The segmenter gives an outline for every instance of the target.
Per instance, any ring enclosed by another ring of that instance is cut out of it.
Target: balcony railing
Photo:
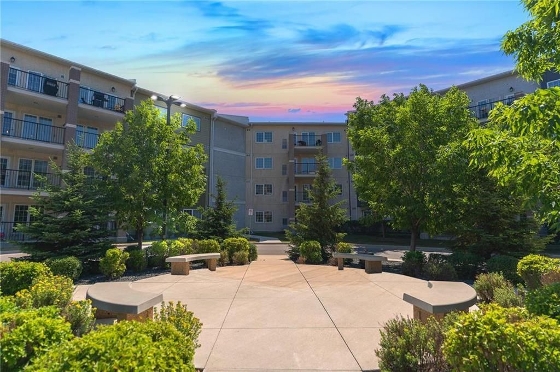
[[[10,67],[8,78],[8,85],[40,93],[51,96],[68,99],[68,83],[59,81],[53,78],[48,77],[36,72],[29,72]]]
[[[16,227],[21,224],[26,225],[30,223],[24,222],[0,222],[0,241],[24,241],[29,240],[29,236],[26,235],[21,232],[18,232]]]
[[[12,118],[4,117],[2,125],[2,135],[5,136],[29,140],[58,144],[63,144],[64,136],[64,128],[30,121],[26,121]]]
[[[294,135],[294,143],[296,147],[321,146],[322,146],[322,144],[321,135],[311,134],[304,134],[302,135]]]
[[[294,166],[295,174],[298,175],[315,175],[316,172],[318,168],[318,163],[295,163],[295,168]]]
[[[112,111],[124,113],[125,100],[122,98],[108,94],[100,92],[84,87],[80,87],[79,103],[80,103],[109,110]]]
[[[76,145],[82,148],[87,149],[92,149],[96,147],[99,139],[99,134],[95,133],[90,133],[77,130],[76,135],[75,141]]]
[[[28,171],[9,169],[2,169],[0,175],[0,187],[10,189],[31,190],[35,190],[46,185],[46,183],[53,185],[60,185],[60,176],[53,173],[48,173]],[[45,180],[40,178],[42,177],[47,178]],[[37,177],[39,174],[41,177]]]
[[[517,97],[512,97],[491,101],[485,103],[481,103],[477,105],[471,106],[468,109],[472,111],[477,119],[479,120],[488,118],[490,111],[495,107],[497,103],[502,103],[506,105],[511,105]]]

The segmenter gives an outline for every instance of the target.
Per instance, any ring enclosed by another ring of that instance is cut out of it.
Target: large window
[[[85,127],[82,125],[77,125],[76,130],[76,143],[77,145],[86,149],[93,149],[97,144],[99,135],[98,132],[98,128],[92,127]]]
[[[547,82],[547,88],[558,87],[560,87],[560,79],[555,79],[557,80],[554,80]]]
[[[342,158],[336,157],[332,158],[328,158],[329,166],[332,169],[341,169],[342,167]]]
[[[272,169],[273,163],[272,157],[265,158],[261,157],[257,157],[256,160],[256,169]]]
[[[273,137],[273,136],[272,132],[256,132],[256,142],[259,143],[272,143]]]
[[[14,124],[13,120],[14,116],[13,112],[5,111],[4,114],[2,126],[2,134],[6,136],[13,136],[14,134]]]
[[[201,131],[201,119],[198,117],[190,115],[183,113],[182,116],[182,126],[185,127],[187,126],[189,119],[192,119],[195,123],[196,127],[196,131],[199,132]]]
[[[29,213],[29,206],[27,205],[15,205],[14,216],[14,226],[18,224],[18,223],[22,223],[27,224],[29,221],[30,216]]]
[[[32,71],[28,71],[27,82],[27,89],[38,92],[42,92],[42,82],[43,78],[41,73]]]
[[[36,174],[45,176],[47,172],[48,162],[43,160],[19,159],[19,164],[17,180],[17,188],[36,188],[42,185],[40,180],[32,175]]]
[[[256,184],[255,193],[257,195],[272,195],[273,191],[273,187],[272,184]]]
[[[24,121],[22,129],[22,138],[30,139],[47,142],[50,142],[52,137],[52,119],[43,117],[38,117],[34,115],[24,114]]]
[[[339,132],[331,132],[327,133],[327,142],[330,143],[340,143],[341,141],[341,133]]]
[[[256,211],[255,214],[255,222],[258,223],[272,223],[273,221],[272,212],[270,211]]]

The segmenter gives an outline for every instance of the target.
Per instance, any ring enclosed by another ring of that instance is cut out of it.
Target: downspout
[[[210,132],[209,147],[209,191],[207,197],[208,198],[207,202],[207,206],[211,206],[211,202],[212,200],[211,196],[214,191],[215,180],[214,177],[214,163],[215,129],[215,122],[218,115],[215,109],[210,118],[211,120]]]
[[[352,219],[352,181],[350,172],[347,166],[346,171],[347,171],[348,185],[348,203],[349,217],[351,221]],[[345,129],[347,145],[347,158],[350,162],[350,144],[347,132],[347,130]],[[356,212],[357,214],[357,209]]]

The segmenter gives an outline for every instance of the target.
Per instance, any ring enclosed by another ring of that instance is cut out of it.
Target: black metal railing
[[[113,111],[118,112],[124,113],[125,101],[123,98],[100,92],[84,87],[80,87],[79,103],[81,103]]]
[[[43,124],[32,121],[28,121],[12,118],[4,117],[2,124],[2,135],[10,137],[56,144],[63,144],[64,136],[64,128],[51,125]]]
[[[314,175],[316,172],[318,168],[318,163],[295,163],[294,166],[295,174],[298,175],[305,175],[309,174],[310,175]]]
[[[27,171],[11,169],[2,169],[0,172],[0,187],[4,188],[13,189],[35,190],[46,185],[46,183],[53,185],[60,185],[60,176],[54,173],[40,172]]]
[[[24,71],[11,67],[10,66],[8,78],[8,85],[36,92],[55,97],[68,99],[68,83],[59,81],[56,79],[45,76],[40,73]]]
[[[488,118],[490,111],[495,107],[497,103],[502,103],[506,105],[511,105],[517,97],[512,97],[507,98],[495,100],[468,107],[468,109],[472,111],[477,119],[479,120]]]
[[[318,146],[322,146],[322,144],[321,135],[313,134],[294,135],[294,143],[296,147]]]
[[[24,222],[0,222],[0,241],[6,241],[4,242],[13,241],[24,241],[29,240],[29,236],[26,235],[21,232],[17,231],[17,225],[27,225],[30,223]]]
[[[98,142],[99,138],[100,135],[96,133],[90,133],[79,130],[77,130],[76,135],[75,141],[76,145],[85,149],[92,149],[96,147]]]
[[[310,198],[311,193],[308,189],[307,191],[300,192],[296,192],[295,195],[295,201],[297,202],[310,203],[311,201],[311,196]]]

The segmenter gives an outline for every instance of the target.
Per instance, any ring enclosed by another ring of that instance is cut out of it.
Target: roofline
[[[520,76],[515,70],[509,70],[504,72],[503,72],[489,76],[470,81],[460,84],[454,86],[460,89],[466,88],[484,83],[491,81],[500,79],[505,77],[514,76]],[[435,91],[437,93],[444,93],[448,91],[451,87],[450,87]]]
[[[220,120],[240,127],[246,128],[250,126],[250,123],[245,123],[237,121],[231,119],[221,115],[222,114],[217,114],[216,117],[217,121],[218,119]],[[223,114],[226,115],[228,114]]]
[[[341,121],[343,122],[250,122],[250,126],[257,125],[270,125],[293,126],[320,126],[324,125],[329,126],[342,126],[340,125],[346,126],[346,121]]]
[[[180,99],[179,98],[176,102],[184,103],[186,108],[188,108],[199,111],[205,112],[209,114],[215,115],[217,112],[216,110],[212,109],[205,108],[201,106],[196,105]],[[164,96],[165,98],[165,95],[155,91],[140,87],[139,86],[137,92],[140,92],[149,96],[156,95]]]
[[[129,79],[118,76],[84,65],[63,58],[47,53],[4,39],[0,38],[0,46],[5,45],[23,51],[23,52],[33,54],[45,58],[51,59],[61,63],[80,68],[82,71],[84,70],[113,79],[132,85],[132,87],[136,86],[136,79]]]

